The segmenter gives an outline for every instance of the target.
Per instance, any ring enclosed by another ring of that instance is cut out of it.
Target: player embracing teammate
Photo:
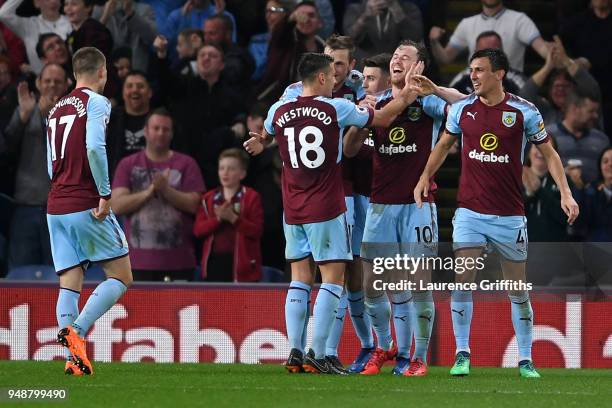
[[[470,76],[475,92],[452,106],[448,114],[445,131],[432,153],[414,191],[414,198],[419,206],[429,199],[430,179],[441,165],[457,137],[461,137],[461,174],[458,197],[458,206],[453,221],[453,245],[456,258],[478,258],[486,246],[492,246],[500,253],[503,279],[526,282],[527,228],[521,190],[523,153],[527,141],[535,144],[544,157],[561,195],[561,206],[571,225],[580,212],[569,188],[562,164],[547,135],[541,115],[535,106],[526,100],[504,91],[502,81],[509,69],[507,56],[500,49],[484,49],[474,53],[470,59]],[[527,291],[509,291],[512,320],[519,348],[519,372],[522,377],[533,378],[541,377],[532,364],[531,351],[534,316]],[[450,374],[460,376],[469,375],[471,351],[469,345],[469,338],[473,307],[471,291],[456,290],[451,293],[451,312],[456,344],[456,358]],[[455,275],[456,282],[466,283],[475,281],[476,269]]]
[[[346,209],[340,164],[342,153],[342,136],[346,127],[386,126],[414,100],[408,86],[408,80],[396,99],[382,109],[375,111],[368,107],[360,107],[342,98],[331,98],[334,85],[334,58],[324,54],[307,53],[301,58],[298,70],[304,86],[301,96],[280,100],[272,106],[264,125],[265,135],[255,135],[244,144],[250,154],[260,154],[272,135],[277,142],[283,164],[282,183],[286,245],[286,258],[291,262],[292,280],[288,291],[285,311],[288,334],[291,350],[287,363],[288,371],[301,371],[344,374],[344,370],[336,370],[326,357],[326,345],[344,287],[345,262],[352,260],[349,230],[345,216]],[[313,311],[314,323],[312,349],[304,356],[305,339],[310,291],[315,277],[309,261],[311,256],[320,268],[323,283],[319,290]],[[405,74],[410,77],[412,69]]]
[[[386,361],[396,358],[395,375],[420,376],[427,374],[426,358],[435,312],[431,291],[400,291],[388,294],[372,291],[372,259],[405,254],[414,257],[437,256],[437,222],[433,176],[442,163],[457,137],[461,135],[462,167],[457,210],[454,219],[453,245],[457,258],[477,258],[489,244],[501,253],[504,279],[526,282],[527,234],[521,192],[522,153],[527,142],[535,143],[542,152],[561,191],[561,205],[571,225],[578,215],[578,207],[571,195],[559,157],[550,144],[540,114],[532,104],[503,90],[502,80],[508,70],[507,57],[499,50],[487,49],[476,52],[470,60],[470,71],[475,93],[467,97],[451,90],[437,86],[420,74],[427,60],[426,50],[420,43],[402,42],[394,53],[389,68],[392,88],[374,98],[370,94],[364,109],[339,98],[329,99],[339,82],[333,79],[335,58],[325,58],[319,54],[307,54],[300,64],[303,86],[302,96],[290,95],[270,108],[265,131],[276,138],[283,161],[283,198],[285,209],[286,256],[292,263],[292,281],[288,291],[285,313],[291,352],[286,365],[290,372],[306,371],[345,374],[345,370],[327,358],[330,335],[345,281],[345,262],[352,259],[350,238],[343,201],[339,163],[343,152],[350,157],[359,153],[369,133],[373,140],[373,175],[360,255],[369,267],[364,274],[364,307],[379,342],[372,352],[362,340],[362,354],[369,357],[363,368],[350,371],[377,375]],[[533,315],[527,291],[510,291],[512,318],[519,346],[519,371],[522,377],[539,377],[531,360]],[[473,308],[470,291],[452,291],[451,311],[457,348],[451,375],[468,375],[470,363],[469,332]],[[304,356],[310,294],[315,275],[308,259],[310,255],[320,267],[323,281],[315,305],[312,349]],[[414,271],[394,271],[394,278],[425,282],[431,281],[431,270],[423,269]],[[270,140],[267,136],[254,135],[244,146],[251,154],[258,154]],[[455,276],[458,283],[474,282],[475,269]],[[389,321],[393,311],[397,345],[392,339]],[[371,132],[345,128],[352,125],[358,128],[369,127]],[[438,136],[445,119],[446,130],[438,142]],[[415,353],[409,356],[414,332]]]
[[[427,374],[426,357],[435,315],[435,310],[431,291],[398,291],[387,293],[373,289],[372,261],[376,258],[392,258],[399,254],[405,254],[411,257],[436,256],[438,235],[436,208],[433,199],[420,208],[416,206],[412,193],[432,149],[436,142],[444,119],[447,101],[452,102],[464,96],[456,91],[438,87],[426,78],[418,75],[412,85],[414,100],[388,127],[372,127],[373,151],[372,184],[362,241],[361,256],[364,260],[365,297],[365,307],[377,337],[378,345],[361,374],[376,375],[387,360],[396,359],[396,365],[392,372],[397,375],[422,376]],[[376,99],[375,108],[380,109],[393,101],[405,85],[406,73],[413,65],[418,73],[423,71],[428,61],[427,51],[423,45],[412,41],[404,41],[396,49],[389,63],[391,87]],[[406,279],[430,281],[432,272],[422,268],[415,271],[402,270],[386,271],[386,278],[395,281]],[[349,133],[345,142],[345,151],[348,156],[360,150],[368,132]],[[397,345],[392,340],[390,325],[391,312],[393,316]],[[415,351],[413,358],[409,355],[414,331]]]

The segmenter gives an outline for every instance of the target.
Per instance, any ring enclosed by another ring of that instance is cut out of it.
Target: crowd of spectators
[[[114,106],[106,132],[114,211],[122,220],[129,243],[135,280],[259,281],[285,269],[280,183],[281,163],[275,147],[254,158],[247,158],[240,147],[250,131],[261,132],[268,109],[291,83],[298,81],[297,64],[304,51],[323,52],[326,39],[335,32],[353,37],[357,69],[361,69],[365,58],[392,51],[401,40],[425,41],[438,67],[443,67],[480,48],[501,48],[508,54],[511,67],[504,81],[505,89],[534,103],[542,113],[548,133],[553,136],[582,213],[573,229],[568,229],[558,204],[559,193],[537,149],[527,148],[523,179],[530,241],[612,241],[612,95],[612,84],[608,70],[612,62],[612,0],[590,0],[579,13],[557,16],[554,33],[543,35],[528,14],[505,7],[501,0],[480,0],[482,12],[463,18],[449,36],[442,14],[448,2],[415,0],[95,0],[0,0],[0,239],[0,277],[9,269],[30,264],[52,264],[46,220],[46,198],[49,185],[46,163],[46,115],[55,102],[74,87],[70,56],[82,46],[97,46],[107,57],[109,80],[104,92]],[[468,67],[442,81],[464,93],[472,92]],[[524,62],[527,48],[534,50],[530,64]]]

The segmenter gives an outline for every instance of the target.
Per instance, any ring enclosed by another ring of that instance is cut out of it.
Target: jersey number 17
[[[71,115],[61,116],[59,119],[59,125],[64,125],[61,144],[61,150],[60,159],[64,158],[66,142],[75,119],[77,115],[73,114]],[[49,127],[51,131],[50,141],[51,153],[51,158],[53,162],[57,159],[56,148],[56,138],[57,118],[54,118],[49,121]]]

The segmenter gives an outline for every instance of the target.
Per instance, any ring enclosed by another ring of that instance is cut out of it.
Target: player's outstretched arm
[[[251,155],[255,156],[261,153],[267,147],[272,146],[275,141],[272,137],[271,138],[265,129],[261,135],[257,133],[253,132],[249,132],[250,137],[247,141],[243,143],[245,150]]]
[[[429,189],[429,181],[442,164],[456,140],[456,137],[445,130],[429,157],[424,170],[414,190],[414,199],[418,208],[422,208],[423,198],[428,197]]]
[[[450,104],[454,103],[468,96],[453,88],[442,87],[437,85],[427,77],[422,75],[412,75],[411,89],[420,96],[434,95],[439,97]]]
[[[566,175],[560,158],[551,143],[547,142],[546,143],[536,144],[537,147],[544,157],[548,165],[549,171],[558,187],[561,194],[561,207],[568,217],[568,224],[572,225],[578,216],[579,214],[579,207],[573,197],[567,181]]]
[[[416,100],[417,95],[411,88],[412,76],[423,72],[424,66],[424,62],[420,61],[419,62],[410,66],[406,74],[404,86],[391,102],[386,105],[382,109],[374,111],[374,116],[371,124],[376,127],[386,127],[390,126],[394,119],[409,105]]]
[[[363,144],[369,133],[369,130],[365,129],[359,129],[353,126],[345,133],[343,141],[343,153],[345,156],[350,158],[356,156],[359,152]]]

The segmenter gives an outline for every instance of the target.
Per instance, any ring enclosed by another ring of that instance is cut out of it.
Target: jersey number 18
[[[307,126],[299,131],[298,138],[300,147],[299,158],[303,165],[312,169],[319,167],[325,162],[325,152],[321,145],[323,142],[323,134],[321,130],[314,126]],[[294,168],[299,168],[299,161],[296,153],[295,132],[295,128],[289,127],[284,129],[284,136],[287,136],[288,149],[291,165]],[[306,140],[308,135],[314,135],[314,141],[310,142]],[[314,152],[314,158],[312,161],[308,156],[308,152]]]

